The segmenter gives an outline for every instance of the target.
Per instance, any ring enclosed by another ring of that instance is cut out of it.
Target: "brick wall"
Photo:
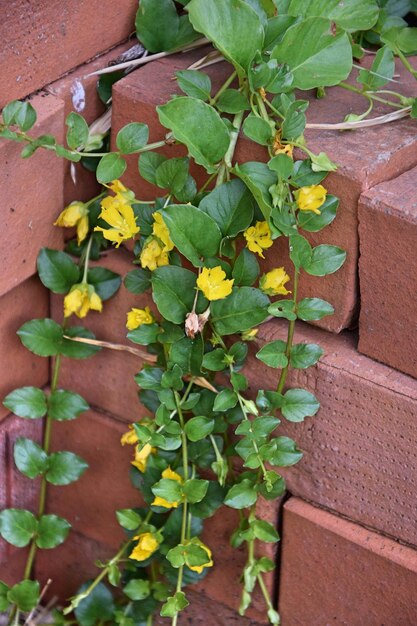
[[[342,198],[338,218],[324,233],[325,241],[346,248],[348,255],[343,270],[324,279],[303,275],[302,296],[320,296],[334,304],[337,313],[314,326],[299,324],[297,338],[318,342],[325,348],[325,356],[313,370],[297,372],[291,381],[313,389],[323,405],[317,415],[302,424],[286,424],[283,431],[297,440],[305,455],[300,464],[285,471],[290,497],[281,516],[281,502],[263,509],[263,514],[283,528],[279,572],[269,584],[277,590],[284,626],[322,626],[329,623],[352,626],[416,626],[415,588],[417,581],[416,487],[417,341],[412,322],[417,319],[415,242],[417,205],[414,188],[417,174],[417,139],[415,121],[405,120],[355,133],[310,130],[307,137],[314,151],[325,150],[340,166],[325,182],[329,190]],[[56,424],[53,446],[77,450],[91,465],[80,481],[65,489],[51,488],[48,507],[69,519],[75,528],[67,543],[52,552],[41,553],[36,574],[42,578],[53,577],[52,592],[64,597],[72,594],[81,581],[95,572],[93,560],[111,555],[121,536],[113,515],[114,508],[137,505],[139,496],[126,482],[130,452],[117,445],[126,424],[147,413],[138,401],[132,378],[142,364],[134,355],[103,352],[70,368],[64,361],[61,384],[82,394],[93,408],[75,423]],[[50,315],[60,320],[63,299],[49,296],[34,275],[38,248],[62,246],[62,232],[51,225],[63,206],[73,199],[86,199],[97,192],[93,176],[76,164],[76,186],[71,179],[69,165],[45,151],[21,161],[20,146],[0,140],[3,225],[0,235],[3,272],[0,279],[1,396],[22,384],[49,385],[48,363],[24,350],[14,333],[26,319]],[[117,20],[113,2],[71,2],[44,1],[33,5],[31,21],[24,2],[12,2],[7,10],[9,23],[23,16],[23,26],[12,28],[0,60],[4,85],[1,104],[43,90],[31,99],[37,110],[39,130],[63,137],[65,116],[71,110],[73,81],[82,79],[86,94],[85,114],[89,123],[104,110],[95,93],[95,79],[83,77],[118,56],[129,44],[120,42],[131,32],[136,2],[127,0],[117,3]],[[233,510],[209,523],[206,537],[221,568],[207,576],[184,623],[259,625],[263,621],[258,601],[247,619],[236,617],[238,576],[245,556],[228,548],[228,539],[235,523]],[[113,91],[113,135],[128,121],[148,122],[151,142],[162,138],[166,131],[158,126],[154,108],[177,90],[171,79],[174,70],[186,67],[204,53],[178,55],[142,67],[118,82]],[[14,438],[21,434],[41,439],[41,424],[17,419],[0,407],[0,506],[35,506],[37,482],[24,479],[13,469],[11,451]],[[125,342],[125,313],[132,305],[145,306],[145,297],[134,297],[123,288],[100,315],[93,313],[86,323],[100,339]],[[359,96],[335,88],[321,101],[310,94],[309,121],[339,121],[362,105]],[[0,577],[9,582],[21,578],[25,550],[13,550],[0,540]],[[130,251],[108,252],[105,265],[124,275],[132,267]],[[152,197],[154,188],[139,178],[135,162],[124,178],[141,198]],[[272,375],[251,358],[247,369],[252,393]],[[236,157],[241,161],[266,157],[265,152],[240,138]],[[277,320],[262,326],[259,343],[284,336],[285,326]],[[221,64],[208,68],[214,87],[225,79],[225,67]],[[268,256],[273,266],[286,262],[278,242]],[[399,66],[400,88],[407,94],[417,94]],[[101,30],[94,31],[90,16],[99,16]],[[168,155],[184,154],[178,147],[166,147]],[[314,246],[321,242],[319,233],[310,235]]]

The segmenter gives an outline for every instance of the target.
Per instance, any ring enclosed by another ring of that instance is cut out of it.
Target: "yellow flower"
[[[159,496],[155,496],[154,500],[151,505],[167,508],[178,508],[180,501],[176,501],[170,502],[163,498]],[[162,472],[161,478],[165,479],[174,480],[181,484],[183,483],[183,479],[178,473],[174,471],[169,467]]]
[[[289,144],[283,144],[281,141],[281,132],[282,131],[278,130],[275,135],[272,148],[274,155],[282,154],[286,154],[291,158],[293,158],[293,145]]]
[[[156,239],[149,239],[145,245],[140,255],[140,263],[143,268],[147,268],[152,271],[156,269],[157,267],[164,266],[169,264],[169,259],[168,252],[164,251],[164,250]]]
[[[322,213],[318,208],[322,206],[326,199],[327,190],[321,185],[312,185],[310,186],[305,186],[294,192],[298,208],[302,211],[311,211],[319,215]]]
[[[206,298],[211,301],[222,299],[231,294],[234,281],[234,279],[230,280],[226,280],[226,273],[222,270],[221,266],[217,266],[211,269],[207,268],[203,268],[196,282],[197,286],[203,293]]]
[[[68,294],[64,297],[64,317],[68,317],[72,314],[76,314],[80,318],[85,318],[89,310],[102,311],[102,303],[101,299],[94,289],[94,287],[85,283],[81,283],[73,286]]]
[[[139,327],[144,324],[151,324],[155,321],[148,306],[146,306],[145,309],[132,308],[127,314],[127,321],[126,326],[129,330],[133,330]]]
[[[95,227],[94,231],[102,231],[104,237],[108,240],[116,243],[116,247],[119,247],[122,241],[132,238],[140,230],[136,223],[136,219],[132,208],[128,201],[121,193],[117,193],[116,196],[108,196],[101,201],[101,206],[102,210],[99,216],[101,218],[109,224],[110,228]]]
[[[188,568],[198,573],[198,574],[202,573],[203,569],[205,568],[212,567],[214,563],[213,564],[212,556],[212,552],[208,546],[207,546],[197,539],[194,539],[192,542],[196,544],[206,552],[208,557],[208,561],[205,563],[201,565],[193,565],[195,566],[188,565]]]
[[[128,425],[129,430],[122,435],[120,442],[123,447],[126,444],[130,445],[134,445],[138,443],[139,439],[134,428],[132,424]]]
[[[243,341],[251,341],[255,339],[257,334],[258,334],[259,330],[258,328],[254,328],[249,330],[248,330],[241,333],[241,337]]]
[[[153,233],[164,245],[163,252],[169,252],[174,248],[174,244],[170,238],[169,231],[165,223],[161,214],[157,212],[153,214],[154,221],[153,228]]]
[[[149,532],[140,534],[134,537],[134,539],[139,541],[129,556],[129,558],[139,561],[143,561],[149,558],[158,548],[159,544],[155,536]]]
[[[292,292],[286,289],[284,285],[290,280],[290,278],[283,267],[279,267],[281,268],[276,268],[265,274],[260,278],[260,287],[262,291],[269,295],[286,295]]]
[[[257,221],[255,225],[250,227],[244,232],[244,236],[247,242],[247,247],[251,252],[258,253],[261,258],[265,258],[262,250],[267,249],[273,245],[273,242],[271,238],[271,231],[266,221],[261,222]]]
[[[88,208],[84,203],[77,201],[73,202],[61,212],[54,224],[54,225],[62,227],[76,227],[77,231],[77,240],[79,246],[87,236],[89,227],[88,214]]]
[[[135,450],[135,457],[131,464],[135,467],[141,472],[145,472],[148,458],[155,450],[149,443],[146,443],[140,450],[138,445]]]

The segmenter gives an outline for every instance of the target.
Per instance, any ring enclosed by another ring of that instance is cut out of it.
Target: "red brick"
[[[4,429],[0,427],[0,475],[1,479],[0,484],[0,511],[7,508],[7,499],[8,485],[7,478],[8,480],[7,465],[8,459],[6,455],[6,434]],[[6,559],[6,542],[0,537],[0,563]]]
[[[89,467],[79,480],[67,486],[57,487],[52,486],[48,489],[47,508],[48,512],[63,516],[71,523],[75,531],[87,537],[115,548],[123,538],[124,534],[116,519],[115,510],[137,506],[141,503],[139,492],[130,486],[129,476],[132,448],[120,446],[120,436],[126,429],[125,425],[93,410],[82,415],[75,421],[55,423],[53,431],[53,450],[66,450],[74,452],[87,461]]]
[[[298,322],[295,341],[319,343],[325,349],[325,355],[314,369],[293,371],[289,381],[289,387],[304,387],[312,390],[322,405],[316,416],[297,424],[284,421],[277,432],[292,437],[304,452],[304,457],[297,465],[282,471],[291,493],[333,510],[358,522],[417,546],[417,535],[415,521],[415,484],[417,480],[417,459],[415,449],[417,430],[415,417],[417,413],[417,381],[388,367],[359,354],[355,351],[354,338],[348,333],[336,337]],[[253,395],[260,389],[276,389],[277,374],[251,359],[247,368]],[[263,341],[286,337],[286,325],[272,322],[261,327],[260,333]]]
[[[13,99],[24,97],[98,54],[122,41],[134,31],[134,23],[138,0],[121,0],[116,3],[111,0],[70,0],[63,6],[59,0],[46,0],[28,5],[24,0],[18,0],[4,6],[2,18],[7,27],[2,29],[2,54],[0,58],[0,72],[4,80],[4,87],[0,101],[0,107]]]
[[[17,330],[29,319],[47,317],[49,312],[48,293],[37,278],[33,277],[27,280],[0,298],[1,325],[0,330],[0,341],[4,357],[0,364],[0,396],[1,400],[14,389],[23,386],[42,386],[47,383],[49,374],[48,370],[49,366],[48,359],[35,356],[24,347],[16,334]],[[0,403],[0,420],[8,414],[8,410]]]
[[[28,555],[28,549],[15,548],[11,546],[8,546],[8,550],[6,558],[3,560],[0,559],[0,580],[11,586],[19,582],[23,579],[23,575]]]
[[[87,76],[91,73],[105,67],[127,49],[135,43],[132,41],[121,45],[85,64],[80,66],[62,78],[46,87],[46,91],[64,100],[64,108],[65,118],[72,110],[82,114],[89,125],[102,115],[106,108],[98,96],[97,87],[97,76]],[[100,186],[97,182],[94,172],[89,171],[80,163],[72,163],[65,161],[64,198],[64,206],[75,200],[89,200],[100,192]],[[84,102],[78,105],[74,104],[73,91],[78,85],[84,89]],[[75,169],[75,184],[71,174],[71,168]]]
[[[71,531],[65,543],[52,550],[42,550],[38,551],[35,564],[35,575],[42,587],[51,578],[51,582],[45,595],[46,601],[54,597],[63,603],[76,593],[79,587],[88,580],[96,577],[100,571],[95,564],[96,559],[105,561],[114,555],[114,549],[84,537],[76,532]]]
[[[63,205],[63,160],[50,151],[40,149],[29,159],[21,159],[22,144],[0,139],[0,157],[2,164],[0,183],[2,190],[3,219],[0,240],[0,261],[2,269],[0,280],[0,296],[36,272],[36,259],[41,246],[58,247],[62,241],[62,229],[51,227]],[[38,114],[38,121],[34,129],[28,134],[38,135],[46,133],[54,135],[62,143],[63,127],[63,104],[61,100],[50,95],[43,94],[34,97],[31,101]]]
[[[285,504],[280,592],[280,611],[283,626],[322,626],[329,624],[356,626],[414,626],[416,622],[417,602],[415,591],[417,579],[417,552],[350,522],[314,507],[293,497]]]
[[[417,339],[414,323],[417,318],[417,263],[415,259],[415,246],[417,239],[417,204],[415,194],[417,167],[395,179],[377,186],[362,195],[359,210],[361,307],[359,337],[359,351],[417,378]]]
[[[314,296],[326,299],[334,305],[336,312],[334,316],[326,318],[316,324],[333,332],[338,332],[354,323],[358,308],[357,297],[357,265],[358,261],[357,206],[361,192],[377,183],[397,175],[417,164],[416,139],[413,120],[402,120],[395,123],[343,134],[338,131],[307,129],[306,136],[309,146],[314,152],[326,151],[339,165],[338,171],[330,174],[325,184],[327,189],[341,198],[341,202],[338,217],[333,224],[322,233],[309,233],[308,238],[313,245],[328,243],[340,246],[348,251],[347,260],[340,271],[325,278],[302,275],[300,283],[300,296]],[[126,77],[115,86],[113,101],[113,135],[125,124],[134,121],[146,122],[150,128],[150,142],[163,139],[167,131],[159,125],[155,111],[155,106],[166,102],[172,93],[179,93],[175,83],[170,80],[175,70],[189,66],[195,60],[203,56],[204,52],[200,50],[192,53],[177,55],[150,64]],[[312,92],[302,94],[310,100],[308,120],[312,123],[330,123],[342,121],[347,113],[364,110],[363,97],[340,88],[328,89],[326,98],[318,100]],[[155,197],[155,187],[137,177],[136,156],[128,157],[129,168],[123,179],[127,185],[132,187],[143,200]],[[266,149],[256,145],[241,136],[238,142],[235,156],[238,162],[268,159]],[[278,240],[269,252],[264,268],[288,263],[288,255],[282,241]],[[226,64],[222,63],[207,68],[207,72],[212,76],[215,90],[229,74]],[[412,95],[413,86],[403,68],[399,66],[401,88],[406,95]],[[162,151],[170,157],[186,154],[183,147],[169,146]],[[386,112],[382,105],[374,108],[376,113]],[[200,170],[199,181],[204,180]]]
[[[76,391],[85,397],[90,404],[101,408],[126,421],[137,421],[145,412],[138,399],[138,389],[132,377],[141,370],[142,362],[140,358],[130,353],[105,349],[90,359],[78,361],[64,359],[61,371],[60,386]],[[85,320],[75,320],[73,325],[82,321],[85,326],[93,331],[98,339],[116,343],[132,344],[126,340],[126,315],[132,306],[142,308],[149,303],[149,296],[134,296],[122,285],[118,294],[104,304],[102,313],[91,312]],[[125,250],[120,249],[103,256],[99,264],[119,273],[123,276],[135,267],[131,264],[133,256]],[[62,297],[54,297],[52,301],[52,313],[54,318],[60,321],[62,317]]]

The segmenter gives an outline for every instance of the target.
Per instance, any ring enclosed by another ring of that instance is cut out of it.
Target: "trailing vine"
[[[260,587],[270,624],[280,624],[264,576],[276,566],[270,558],[257,556],[256,542],[275,543],[280,539],[274,526],[260,517],[259,498],[274,501],[286,492],[280,468],[292,466],[303,457],[294,440],[280,434],[281,419],[297,423],[318,413],[319,401],[308,389],[288,387],[289,371],[316,366],[323,352],[319,345],[294,342],[295,321],[317,321],[334,312],[332,304],[313,296],[299,299],[298,287],[303,275],[324,276],[336,272],[345,262],[346,252],[331,244],[310,245],[307,233],[321,231],[335,219],[339,200],[327,192],[325,177],[336,168],[324,152],[312,153],[304,139],[308,101],[298,98],[301,90],[317,89],[320,96],[334,84],[364,95],[367,111],[349,117],[341,124],[360,128],[376,101],[390,105],[402,115],[417,116],[417,100],[381,88],[394,77],[394,53],[415,78],[408,54],[417,48],[414,32],[373,0],[341,3],[292,0],[190,0],[180,16],[171,0],[141,0],[137,21],[138,36],[148,50],[157,54],[190,45],[202,34],[231,66],[224,82],[214,94],[209,75],[197,69],[180,70],[175,75],[182,94],[157,107],[158,119],[167,132],[165,140],[149,144],[149,128],[138,120],[117,132],[115,151],[101,153],[102,136],[97,137],[80,114],[69,114],[66,147],[49,135],[29,135],[37,116],[30,103],[13,101],[4,108],[0,137],[22,143],[24,159],[45,148],[75,163],[84,158],[98,159],[96,175],[104,190],[88,202],[73,202],[58,215],[55,226],[77,229],[66,251],[41,249],[38,259],[39,280],[54,293],[64,295],[64,322],[47,319],[29,320],[18,332],[21,342],[34,354],[55,359],[50,391],[28,386],[12,391],[3,403],[22,419],[45,419],[43,444],[19,437],[13,450],[16,467],[30,479],[41,478],[38,512],[8,508],[0,513],[0,533],[11,545],[30,548],[22,581],[11,587],[0,581],[0,610],[9,612],[9,624],[19,624],[20,615],[32,611],[40,600],[41,585],[31,576],[37,549],[51,549],[64,542],[71,526],[66,520],[44,511],[48,485],[64,486],[80,478],[88,464],[71,451],[50,452],[53,422],[74,419],[89,408],[82,396],[58,387],[61,359],[89,358],[101,348],[128,350],[138,356],[138,396],[153,415],[131,425],[120,443],[132,446],[131,479],[143,496],[144,506],[115,512],[128,537],[113,558],[102,564],[98,578],[85,584],[62,612],[55,612],[55,623],[151,625],[157,612],[175,625],[188,603],[186,587],[201,580],[215,566],[211,547],[200,539],[204,524],[223,505],[239,511],[241,519],[230,540],[234,548],[246,544],[247,554],[239,613],[244,616],[256,587]],[[121,286],[121,277],[106,268],[91,265],[110,244],[117,247],[133,239],[136,267],[124,279],[125,288],[138,296],[138,305],[126,314],[130,348],[101,341],[84,327],[70,325],[71,320],[100,312]],[[277,371],[274,389],[260,389],[255,399],[249,396],[245,368],[249,342],[255,340],[258,326],[271,316],[288,321],[287,340],[273,340],[260,347],[255,358]],[[143,200],[121,182],[129,154],[137,154],[140,176],[161,190],[154,201]],[[236,163],[235,150],[241,136],[265,147],[265,161]],[[346,82],[366,43],[380,45],[370,68],[360,68],[356,86]],[[260,261],[272,258],[288,249],[289,265],[262,271]],[[156,150],[171,144],[184,144],[189,156],[170,158]],[[192,160],[207,174],[200,187],[189,171]],[[144,306],[140,295],[150,292],[154,306]],[[123,592],[114,596],[105,581]]]

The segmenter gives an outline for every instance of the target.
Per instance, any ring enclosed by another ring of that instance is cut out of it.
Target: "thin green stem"
[[[411,73],[414,78],[417,78],[417,71],[411,64],[408,59],[401,50],[397,50],[396,52],[397,52],[399,58],[403,64],[406,69]]]
[[[222,94],[230,85],[236,77],[238,72],[234,71],[223,84],[212,99],[211,98],[210,104],[214,105]]]
[[[84,268],[83,273],[82,283],[87,283],[88,270],[90,257],[92,241],[93,241],[93,236],[90,236],[85,252]]]
[[[376,101],[386,104],[394,108],[402,108],[402,105],[387,99],[381,98],[370,91],[364,91],[353,86],[347,83],[342,82],[337,85],[344,89],[352,92],[367,98],[369,97]]]
[[[265,582],[261,573],[257,573],[257,580],[263,596],[266,604],[268,608],[268,610],[274,610],[274,608],[267,588],[265,584]]]
[[[290,320],[289,322],[287,340],[285,353],[287,357],[288,361],[287,365],[281,370],[281,372],[277,388],[277,393],[282,393],[284,387],[287,379],[289,368],[289,362],[293,340],[295,328],[295,320]],[[297,305],[297,298],[299,278],[299,271],[295,267],[294,280],[293,297],[294,303],[295,309]]]

